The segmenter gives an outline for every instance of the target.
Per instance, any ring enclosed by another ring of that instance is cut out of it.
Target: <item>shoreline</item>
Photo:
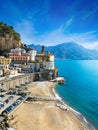
[[[53,87],[53,92],[56,98],[62,102],[64,106],[68,108],[69,110],[70,111],[74,114],[85,127],[90,130],[96,130],[96,129],[92,124],[89,120],[88,122],[88,118],[87,120],[86,117],[81,113],[76,110],[67,104],[65,100],[64,102],[63,100],[59,95],[56,90],[56,84],[54,88]],[[57,83],[57,85],[58,85],[58,84]]]
[[[41,82],[33,82],[29,85],[28,90],[28,91],[32,93],[32,95],[36,95],[41,97],[41,100],[32,101],[30,102],[27,101],[24,103],[16,110],[12,113],[14,117],[14,120],[10,121],[10,123],[11,127],[18,130],[22,130],[26,129],[33,130],[31,129],[38,130],[36,129],[41,130],[45,129],[48,130],[61,130],[59,129],[65,130],[66,127],[66,130],[93,130],[91,129],[90,129],[85,125],[82,123],[80,116],[79,115],[79,119],[75,114],[75,113],[71,111],[71,107],[66,104],[61,98],[56,91],[56,87],[57,83],[55,83],[47,81],[43,81]],[[43,100],[44,97],[44,99],[51,98],[51,99],[54,98],[58,100]],[[23,123],[26,122],[25,124]],[[33,120],[32,118],[33,116]]]

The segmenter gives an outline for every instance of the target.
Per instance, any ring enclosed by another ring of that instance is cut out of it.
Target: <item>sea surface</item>
[[[98,130],[98,61],[96,60],[55,60],[55,65],[58,66],[59,70],[59,75],[65,77],[66,81],[67,82],[63,85],[58,85],[56,88],[56,90],[60,96],[69,106],[73,108],[77,111],[81,113],[85,118],[86,116],[87,121],[90,121],[96,129],[97,130]]]

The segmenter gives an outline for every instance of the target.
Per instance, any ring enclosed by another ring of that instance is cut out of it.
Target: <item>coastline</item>
[[[14,117],[14,120],[10,121],[10,124],[12,128],[19,130],[29,129],[30,130],[34,129],[35,130],[41,130],[45,129],[50,130],[61,130],[59,129],[65,130],[66,127],[66,130],[72,130],[70,129],[77,130],[93,130],[89,128],[81,121],[80,115],[79,118],[75,115],[75,113],[71,111],[71,107],[69,106],[64,102],[62,100],[58,94],[55,89],[56,88],[56,84],[52,82],[44,81],[42,82],[32,82],[31,85],[29,85],[28,91],[32,93],[34,95],[41,96],[42,98],[45,97],[58,99],[56,100],[46,101],[42,100],[43,101],[27,102],[23,103],[17,110],[12,113]],[[23,123],[26,122],[25,124]]]
[[[58,99],[62,102],[64,106],[65,106],[76,116],[85,127],[89,130],[96,130],[96,128],[93,128],[95,127],[91,124],[92,123],[88,121],[85,116],[84,117],[81,113],[77,111],[66,103],[66,101],[63,101],[63,100],[59,95],[56,90],[56,85],[54,89],[53,87],[53,92],[57,98]]]

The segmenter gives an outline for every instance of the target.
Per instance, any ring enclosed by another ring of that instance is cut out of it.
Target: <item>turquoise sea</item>
[[[60,96],[69,106],[73,108],[80,113],[85,117],[86,117],[87,121],[90,121],[97,130],[98,128],[98,61],[90,60],[56,60],[55,63],[56,67],[57,65],[59,69],[59,75],[65,77],[66,79],[66,84],[62,85],[58,85],[56,88],[56,90]]]

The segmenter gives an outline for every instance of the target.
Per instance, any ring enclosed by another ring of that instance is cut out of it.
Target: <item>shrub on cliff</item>
[[[11,51],[9,50],[15,47],[21,47],[21,41],[20,34],[15,31],[13,27],[6,24],[2,22],[0,22],[0,55],[2,55],[7,57],[9,52]]]
[[[10,26],[2,22],[0,22],[0,35],[1,37],[5,35],[6,34],[10,34],[14,35],[14,39],[19,41],[20,39],[21,41],[20,34],[15,31],[12,26]]]

